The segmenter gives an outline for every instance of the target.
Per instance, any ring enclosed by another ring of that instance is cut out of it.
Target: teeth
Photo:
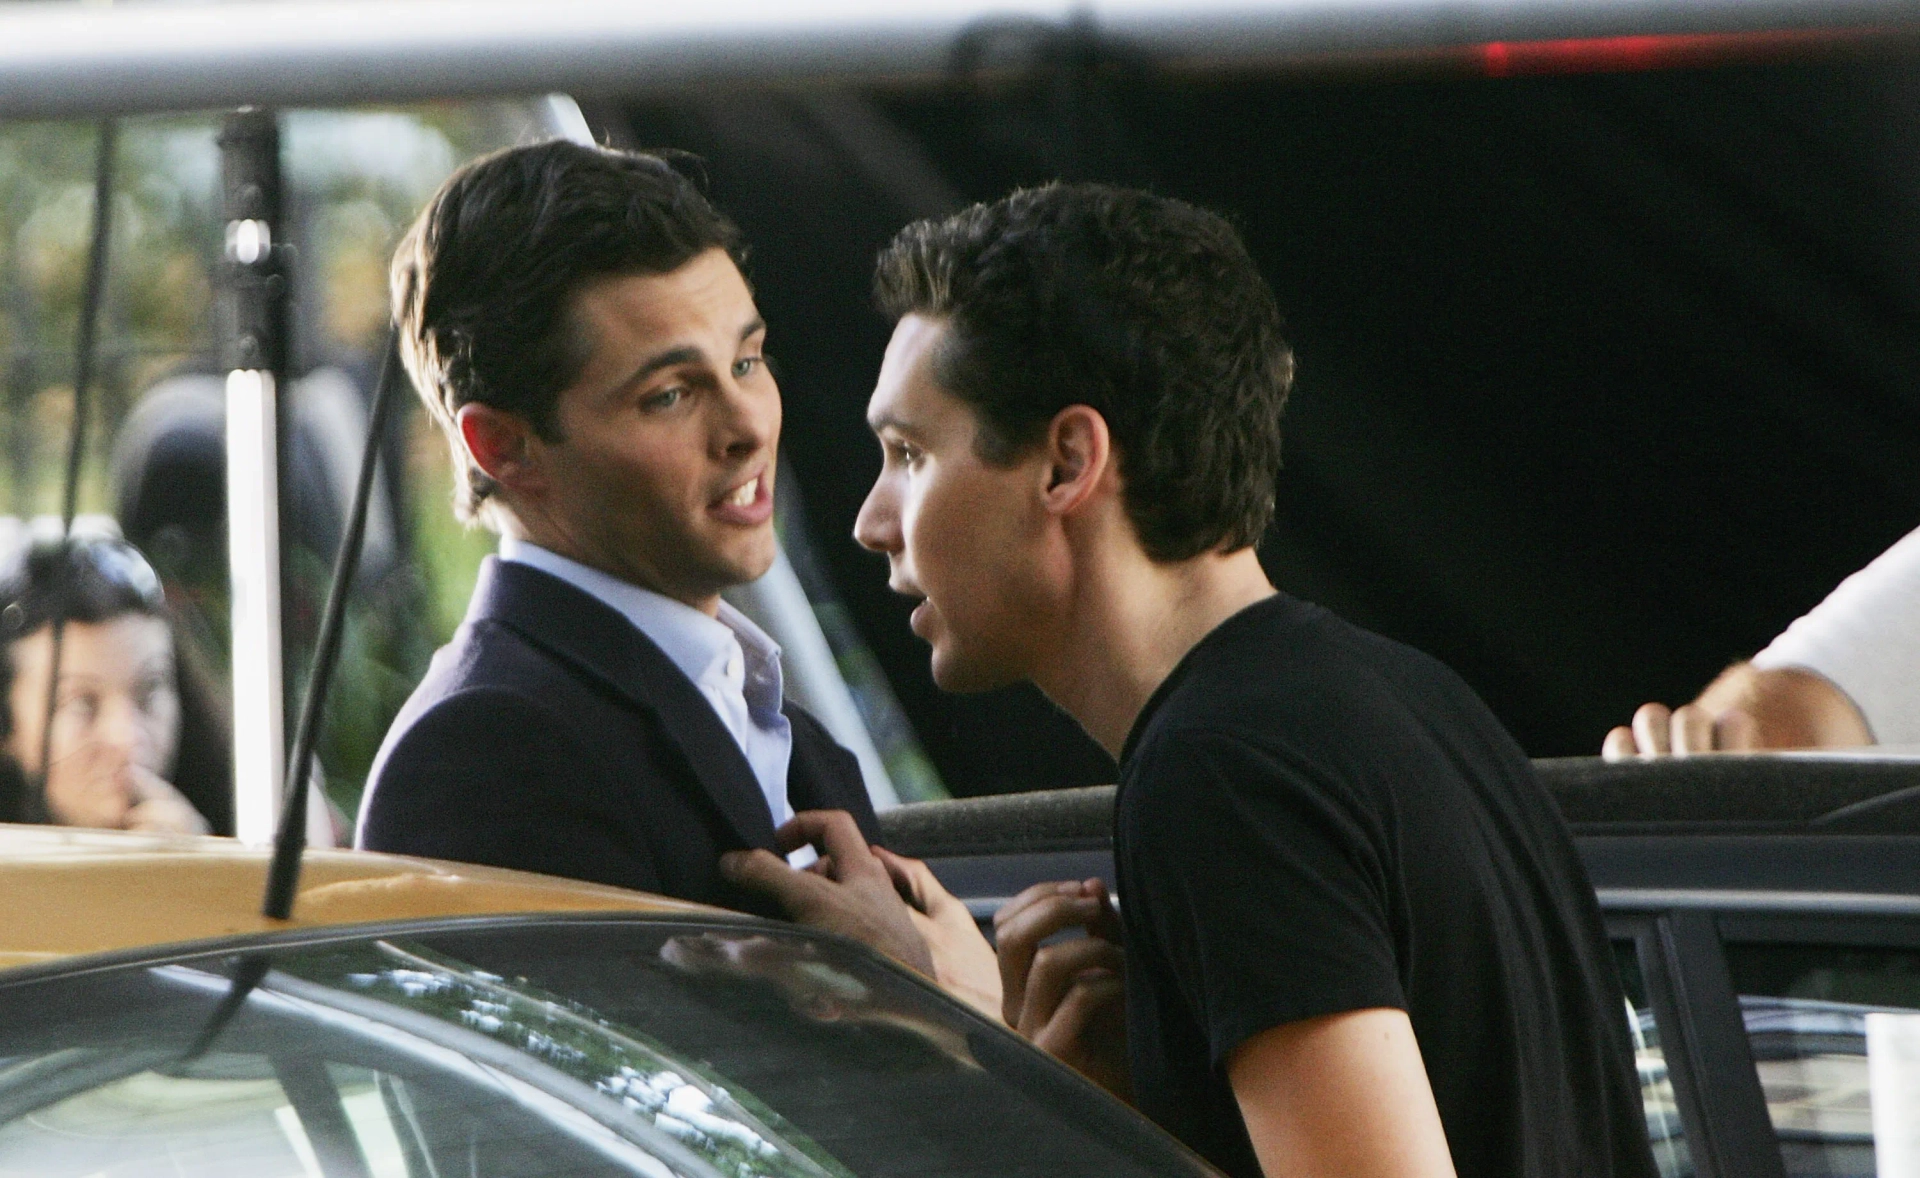
[[[756,497],[760,479],[757,477],[745,484],[728,497],[728,502],[734,505],[742,507],[751,506]]]

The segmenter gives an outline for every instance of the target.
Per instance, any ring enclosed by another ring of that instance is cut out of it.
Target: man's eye
[[[678,404],[685,394],[685,390],[677,386],[655,392],[642,398],[640,405],[644,412],[656,412],[669,409]]]
[[[904,442],[893,442],[889,447],[896,462],[905,465],[912,465],[917,462],[923,453],[920,448]]]
[[[732,366],[732,374],[737,379],[744,379],[753,374],[762,365],[762,358],[757,356],[739,358]]]

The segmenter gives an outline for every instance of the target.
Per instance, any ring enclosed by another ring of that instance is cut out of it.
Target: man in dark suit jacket
[[[764,574],[775,556],[771,503],[782,405],[762,353],[766,331],[738,265],[739,234],[686,179],[652,156],[553,142],[486,156],[452,177],[423,213],[394,259],[394,294],[404,362],[456,457],[456,511],[501,533],[501,556],[485,561],[464,623],[396,719],[376,762],[360,815],[359,846],[553,873],[736,907],[766,906],[721,878],[717,860],[728,850],[776,847],[776,828],[800,809],[846,809],[872,840],[877,830],[857,763],[812,717],[782,701],[779,649],[719,593]]]

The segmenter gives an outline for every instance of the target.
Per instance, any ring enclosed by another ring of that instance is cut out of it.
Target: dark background
[[[1114,766],[1030,688],[962,699],[937,693],[879,559],[847,539],[880,457],[862,415],[888,332],[867,294],[872,255],[904,222],[1053,178],[1122,181],[1205,204],[1232,217],[1277,293],[1299,360],[1278,521],[1261,554],[1279,586],[1443,658],[1466,676],[1534,756],[1588,754],[1645,699],[1687,700],[1727,662],[1747,655],[1920,520],[1920,240],[1920,59],[1879,51],[1651,72],[1496,78],[1433,71],[1163,77],[1110,45],[1012,29],[959,47],[949,84],[915,91],[742,96],[599,109],[593,117],[617,142],[690,149],[707,158],[713,192],[755,243],[752,270],[787,399],[786,460],[801,481],[813,545],[951,789],[960,794],[1110,781]]]

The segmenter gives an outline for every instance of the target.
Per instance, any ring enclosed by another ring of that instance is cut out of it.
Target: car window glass
[[[305,1131],[272,1072],[246,1058],[216,1057],[192,1075],[143,1068],[103,1082],[15,1118],[0,1127],[0,1172],[21,1175],[108,1174],[121,1178],[132,1175],[198,1172],[212,1158],[215,1172],[236,1173],[243,1166],[262,1176],[318,1173]],[[76,1053],[67,1062],[75,1067],[107,1063],[89,1053]],[[10,1092],[22,1078],[17,1068],[0,1074]]]
[[[1028,1046],[866,952],[836,941],[756,925],[574,920],[396,939],[349,937],[240,957],[205,957],[0,987],[0,1173],[171,1175],[183,1150],[192,1153],[191,1173],[419,1178],[443,1175],[643,1174],[651,1178],[834,1178],[852,1175],[1105,1175],[1205,1173],[1205,1166],[1139,1118]],[[100,1146],[83,1154],[47,1128],[49,1116],[90,1112]],[[140,1081],[155,1094],[131,1113],[118,1086]]]
[[[1728,944],[1727,958],[1767,1103],[1789,1177],[1876,1174],[1875,1101],[1910,1100],[1884,1071],[1876,1082],[1869,1054],[1869,1020],[1895,1028],[1913,1028],[1920,1019],[1920,950],[1789,944]]]
[[[1661,1040],[1660,1027],[1651,1004],[1636,945],[1630,940],[1615,940],[1613,949],[1626,1002],[1626,1013],[1633,1044],[1649,1136],[1661,1178],[1685,1178],[1694,1172]]]

